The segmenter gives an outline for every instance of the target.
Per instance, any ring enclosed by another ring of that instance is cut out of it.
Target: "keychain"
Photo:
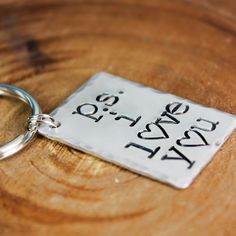
[[[70,96],[50,114],[43,114],[38,104],[32,96],[25,91],[12,85],[0,84],[0,95],[10,96],[22,100],[30,106],[31,112],[25,133],[6,144],[0,146],[0,160],[8,157],[19,151],[32,141],[37,132],[50,139],[58,141],[74,148],[99,157],[104,160],[111,162],[135,172],[178,188],[187,188],[194,179],[207,164],[236,127],[236,116],[212,108],[208,108],[185,99],[150,88],[141,85],[107,73],[101,72],[91,78]]]

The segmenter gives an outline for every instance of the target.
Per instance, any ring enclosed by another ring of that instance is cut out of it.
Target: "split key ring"
[[[56,121],[50,116],[46,114],[42,114],[39,106],[36,100],[28,93],[24,90],[15,86],[6,84],[0,84],[0,96],[4,96],[13,97],[18,99],[24,102],[30,107],[31,111],[31,115],[28,120],[28,125],[26,131],[9,142],[0,146],[0,160],[4,159],[14,154],[25,147],[35,136],[38,130],[38,126],[42,123],[45,123],[54,128],[59,127],[60,123]]]

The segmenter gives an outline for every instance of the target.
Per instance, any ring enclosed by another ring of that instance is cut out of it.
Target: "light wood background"
[[[0,0],[0,82],[12,84],[24,88],[37,99],[44,112],[49,112],[93,74],[100,71],[106,71],[146,85],[190,99],[196,102],[236,114],[236,0],[194,0],[190,1],[172,0],[139,0],[80,0],[76,1],[32,0]],[[127,236],[152,235],[164,236],[207,235],[236,235],[236,133],[234,132],[212,161],[189,188],[185,190],[178,190],[130,172],[39,136],[32,144],[18,154],[0,163],[0,236],[28,235],[32,236],[57,235]],[[28,112],[23,104],[12,99],[1,98],[0,109],[0,142],[3,143],[23,131]]]

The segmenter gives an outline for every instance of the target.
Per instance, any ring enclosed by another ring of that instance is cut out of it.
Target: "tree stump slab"
[[[87,1],[37,0],[31,1],[1,0],[0,8],[0,82],[16,85],[26,90],[36,98],[45,114],[50,112],[91,76],[100,71],[105,71],[152,87],[162,91],[174,94],[204,105],[217,108],[236,115],[236,2],[232,0],[183,1],[179,0],[168,1],[154,0]],[[129,236],[148,235],[170,236],[175,235],[223,235],[232,236],[236,234],[236,134],[235,131],[209,164],[188,189],[178,190],[121,168],[58,143],[39,136],[26,148],[12,157],[0,162],[0,236],[28,235],[32,236],[51,235],[90,235],[107,236],[125,235]],[[0,143],[4,143],[23,131],[29,111],[25,105],[15,100],[1,97]]]

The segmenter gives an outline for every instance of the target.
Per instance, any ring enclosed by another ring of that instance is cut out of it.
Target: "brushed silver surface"
[[[140,174],[169,184],[178,188],[187,188],[194,179],[212,158],[236,126],[236,118],[232,115],[215,109],[202,106],[180,97],[158,91],[107,73],[102,72],[95,75],[69,97],[57,108],[50,115],[62,124],[57,128],[51,128],[45,125],[40,126],[39,131],[42,135],[70,146],[74,148],[91,154]]]

